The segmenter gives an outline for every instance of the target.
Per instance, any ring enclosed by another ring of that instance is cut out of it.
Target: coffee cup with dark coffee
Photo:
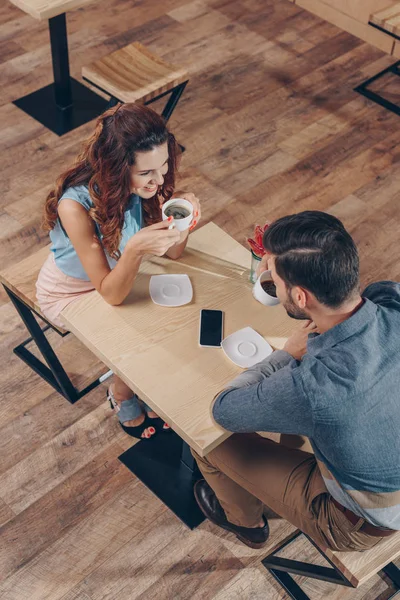
[[[272,306],[277,304],[280,302],[277,296],[276,288],[275,284],[272,279],[271,275],[271,271],[264,271],[259,277],[254,285],[253,290],[253,294],[254,298],[262,304],[266,306]]]
[[[173,218],[173,226],[179,231],[186,231],[190,226],[193,219],[193,207],[192,203],[185,199],[181,198],[173,198],[162,205],[162,219],[166,220],[171,217]]]

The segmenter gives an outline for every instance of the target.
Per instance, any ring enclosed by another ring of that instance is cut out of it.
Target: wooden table
[[[84,6],[89,0],[9,0],[22,10],[38,20],[48,19],[54,79],[54,83],[46,86],[13,102],[18,107],[58,135],[62,135],[75,128],[97,117],[107,107],[107,101],[76,80],[70,77],[66,20],[66,11]]]
[[[312,13],[326,21],[377,47],[389,55],[400,58],[400,0],[289,0],[296,5]],[[389,73],[400,76],[400,62],[398,62],[357,86],[356,91],[387,109],[400,115],[400,107],[375,91],[370,90],[371,84]]]
[[[372,26],[373,15],[379,11],[394,5],[399,4],[399,0],[289,0],[296,5],[316,15],[322,19],[332,24],[377,47],[388,54],[392,54],[400,57],[400,48],[396,42],[396,37],[382,29],[378,29]]]
[[[177,436],[160,435],[150,442],[139,442],[122,456],[123,462],[191,528],[203,519],[194,502],[192,491],[194,472],[188,445],[204,456],[231,435],[213,422],[210,412],[212,399],[241,369],[230,362],[221,349],[201,348],[198,344],[200,308],[220,309],[224,311],[224,336],[246,326],[251,326],[262,335],[276,348],[281,348],[296,323],[288,317],[282,306],[264,307],[253,299],[249,280],[250,252],[244,248],[214,224],[210,223],[191,235],[187,250],[179,261],[153,257],[143,262],[132,291],[122,306],[116,307],[110,306],[95,292],[63,310],[62,318],[68,328],[111,369],[117,374],[147,403],[171,425]],[[178,308],[168,308],[154,305],[149,296],[149,280],[151,275],[164,273],[188,273],[195,293],[191,304]]]

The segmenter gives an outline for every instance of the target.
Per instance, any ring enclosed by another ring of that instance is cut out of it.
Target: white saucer
[[[193,289],[188,275],[184,274],[168,274],[164,275],[157,275],[150,278],[149,290],[151,298],[155,304],[163,306],[174,307],[185,305],[191,301],[193,296]]]
[[[263,337],[250,327],[246,327],[235,332],[224,339],[221,344],[223,350],[230,360],[237,365],[243,368],[248,368],[256,364],[271,354],[273,350],[269,343]]]

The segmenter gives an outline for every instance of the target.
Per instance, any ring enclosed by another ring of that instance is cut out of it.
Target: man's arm
[[[293,358],[289,353],[283,350],[275,351],[262,361],[244,371],[231,381],[228,387],[231,388],[242,388],[257,383],[270,376],[278,370],[290,364]]]
[[[294,359],[291,355],[285,351],[281,350],[277,350],[262,361],[244,371],[234,378],[225,389],[221,391],[215,396],[211,405],[211,412],[213,413],[214,404],[222,394],[231,389],[236,389],[246,387],[262,381],[264,378],[268,377],[281,368],[289,364]]]
[[[242,373],[230,383],[229,387],[216,397],[212,410],[213,416],[216,422],[229,431],[236,432],[247,432],[264,431],[299,434],[311,436],[313,424],[310,404],[304,392],[298,364],[286,351],[276,351],[268,358]]]

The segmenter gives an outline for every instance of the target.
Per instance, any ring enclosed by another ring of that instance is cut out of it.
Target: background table
[[[392,54],[400,57],[400,46],[395,35],[391,35],[382,29],[378,29],[372,25],[372,20],[375,13],[393,5],[399,4],[399,0],[289,0],[296,5],[303,8],[330,23],[377,47],[388,54]]]
[[[282,347],[296,323],[288,317],[282,306],[264,307],[253,299],[249,280],[250,252],[244,248],[215,225],[210,223],[191,235],[187,250],[179,261],[152,257],[143,262],[132,290],[122,306],[115,307],[108,305],[96,291],[65,309],[61,316],[68,328],[146,402],[170,424],[179,437],[158,436],[149,443],[141,442],[128,451],[128,460],[124,461],[135,474],[190,526],[195,526],[201,517],[193,505],[193,472],[186,476],[182,469],[181,454],[188,469],[192,468],[187,446],[180,439],[204,456],[231,435],[213,421],[210,412],[212,398],[242,369],[232,364],[221,349],[201,348],[198,343],[200,309],[205,308],[224,310],[224,337],[245,326],[252,326],[276,348]],[[195,296],[190,304],[177,308],[168,308],[154,305],[149,296],[149,280],[151,275],[164,273],[186,273],[190,276]]]
[[[316,15],[326,21],[377,47],[389,55],[400,58],[400,18],[400,0],[289,0],[296,5]],[[378,92],[371,89],[371,85],[388,74],[398,77],[400,73],[400,60],[391,66],[358,85],[355,90],[388,110],[400,115],[400,106]],[[393,17],[388,20],[389,16]]]
[[[66,20],[66,11],[80,7],[91,0],[11,0],[11,2],[22,10],[38,20],[48,19],[54,79],[53,83],[23,97],[13,103],[55,133],[61,135],[97,117],[107,107],[107,101],[84,85],[70,77]]]

